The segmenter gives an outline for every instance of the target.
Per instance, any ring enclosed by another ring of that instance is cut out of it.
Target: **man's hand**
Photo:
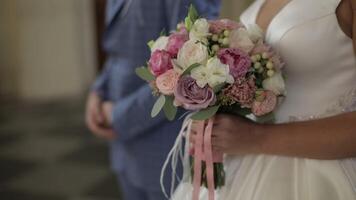
[[[100,97],[94,92],[91,92],[88,97],[86,107],[86,113],[85,115],[86,119],[86,123],[88,127],[92,132],[95,135],[101,138],[107,139],[110,140],[115,139],[116,135],[111,127],[108,127],[105,123],[105,118],[104,114],[102,110],[102,101]]]
[[[113,121],[112,117],[113,109],[113,103],[109,101],[102,103],[102,109],[104,117],[104,120],[106,124],[110,127],[112,126]]]

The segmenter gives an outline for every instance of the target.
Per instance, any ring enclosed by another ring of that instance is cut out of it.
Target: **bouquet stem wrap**
[[[209,200],[214,200],[214,193],[215,189],[214,182],[214,171],[213,156],[211,140],[212,134],[212,129],[214,121],[212,117],[208,122],[207,126],[205,126],[205,121],[199,121],[198,124],[197,136],[195,145],[194,162],[194,166],[193,189],[193,200],[199,200],[199,196],[202,176],[201,177],[202,171],[202,163],[205,159],[206,164],[207,182],[209,194]]]

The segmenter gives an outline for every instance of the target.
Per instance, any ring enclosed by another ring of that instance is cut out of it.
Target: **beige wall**
[[[239,17],[243,10],[247,8],[248,6],[252,1],[253,0],[222,0],[223,4],[222,3],[222,8],[221,17],[223,18],[227,18],[237,20],[239,20]]]
[[[83,93],[87,88],[94,75],[96,61],[95,56],[92,1],[88,0],[0,0],[0,22],[1,26],[0,45],[0,90],[2,94],[19,97],[25,99],[39,99],[43,100],[67,97],[73,97]]]

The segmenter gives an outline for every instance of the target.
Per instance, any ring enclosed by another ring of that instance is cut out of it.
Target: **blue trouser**
[[[127,177],[125,173],[121,173],[117,176],[118,178],[119,184],[121,188],[122,193],[124,200],[166,200],[165,196],[161,190],[150,190],[144,187],[140,187],[133,184],[131,180]]]

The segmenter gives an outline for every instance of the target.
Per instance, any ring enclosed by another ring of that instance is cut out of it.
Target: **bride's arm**
[[[356,112],[354,112],[333,117],[312,121],[291,123],[287,124],[264,125],[260,125],[235,116],[223,115],[217,115],[214,126],[212,143],[215,150],[230,154],[265,154],[287,156],[299,157],[317,159],[339,159],[352,157],[356,157]]]
[[[289,156],[304,157],[318,159],[338,159],[352,157],[356,157],[356,112],[354,112],[334,117],[312,121],[286,124],[276,125],[266,125],[261,128],[263,129],[256,130],[265,135],[264,140],[261,146],[261,153],[284,155]]]

